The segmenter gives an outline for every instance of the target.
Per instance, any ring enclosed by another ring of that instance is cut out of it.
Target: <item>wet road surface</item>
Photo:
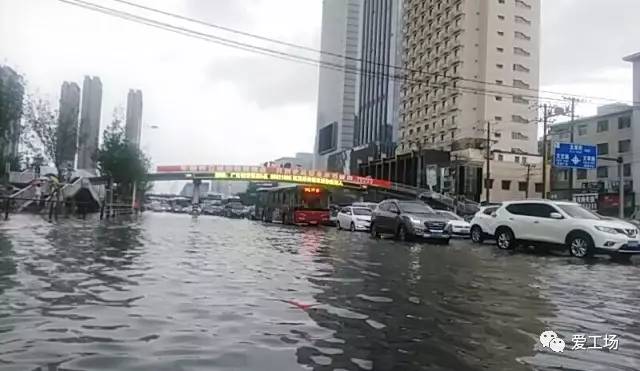
[[[95,221],[65,220],[53,225],[32,216],[18,215],[0,225],[0,370],[392,370],[639,370],[640,362],[640,262],[621,264],[602,259],[587,263],[565,256],[497,251],[493,245],[473,245],[466,241],[454,241],[448,246],[373,240],[365,233],[339,232],[332,228],[298,228],[213,217],[147,213],[137,220],[102,223]],[[619,350],[571,350],[572,335],[618,335]],[[543,330],[553,330],[568,343],[563,353],[541,347],[538,338]]]

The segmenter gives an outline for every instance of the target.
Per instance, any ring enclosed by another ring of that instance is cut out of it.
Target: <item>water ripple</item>
[[[334,229],[289,227],[213,217],[192,218],[186,215],[146,214],[134,221],[63,220],[52,224],[37,218],[19,215],[0,225],[0,370],[209,370],[214,369],[261,370],[492,370],[640,370],[640,271],[637,263],[623,266],[603,259],[590,264],[561,256],[498,252],[491,246],[476,247],[456,240],[450,248],[370,239],[367,234],[339,232]],[[571,351],[556,354],[540,346],[538,336],[544,329],[553,329],[566,340],[579,333],[594,335],[617,334],[621,340],[618,351]]]

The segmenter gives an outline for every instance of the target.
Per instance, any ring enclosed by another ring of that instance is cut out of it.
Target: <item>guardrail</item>
[[[396,183],[392,183],[391,190],[415,195],[418,198],[429,198],[445,205],[452,210],[456,210],[462,214],[471,214],[477,212],[480,207],[479,203],[465,198],[463,199],[457,199],[447,195],[429,190],[429,189],[420,188],[404,184]]]

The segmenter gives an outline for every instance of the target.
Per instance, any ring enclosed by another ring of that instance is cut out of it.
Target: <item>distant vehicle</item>
[[[348,206],[341,209],[337,215],[337,220],[336,225],[338,229],[349,229],[351,232],[361,230],[368,231],[370,227],[371,217],[372,212],[370,208],[353,206]]]
[[[272,222],[276,221],[285,224],[308,225],[314,225],[325,224],[329,222],[329,195],[325,187],[318,186],[296,185],[271,188],[257,189],[256,216],[266,222]]]
[[[228,202],[224,207],[223,216],[230,218],[243,218],[245,214],[245,207],[242,203],[238,202]]]
[[[495,228],[495,218],[491,215],[501,206],[497,205],[489,206],[481,207],[479,212],[476,213],[470,222],[471,228],[470,232],[471,236],[471,240],[475,243],[482,243],[486,239],[493,237],[488,233]]]
[[[461,217],[454,213],[449,211],[437,211],[437,214],[441,216],[447,220],[447,224],[446,229],[452,237],[462,237],[467,238],[470,234],[470,224]]]
[[[382,233],[390,233],[400,240],[405,241],[421,238],[436,240],[448,243],[451,237],[448,231],[446,230],[447,220],[441,216],[437,214],[435,210],[420,201],[402,201],[393,199],[382,201],[372,213],[371,224],[371,235],[375,238],[379,237]]]
[[[247,217],[251,220],[255,220],[257,219],[256,212],[256,206],[254,205],[252,205],[248,207],[247,212]]]
[[[506,203],[494,213],[495,217],[494,228],[487,230],[488,233],[495,236],[498,248],[506,250],[514,248],[520,242],[525,241],[531,244],[555,247],[568,250],[571,255],[581,258],[587,258],[597,253],[609,254],[617,258],[627,259],[633,254],[640,254],[640,236],[637,227],[625,221],[612,219],[604,219],[599,215],[584,208],[576,203],[545,200],[527,200]]]
[[[356,202],[351,205],[351,206],[356,207],[363,207],[368,208],[373,211],[378,205],[378,203],[370,202]]]

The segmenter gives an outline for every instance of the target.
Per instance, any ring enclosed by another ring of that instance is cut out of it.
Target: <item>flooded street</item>
[[[186,215],[146,213],[136,221],[101,222],[63,219],[56,225],[31,216],[17,215],[0,225],[0,370],[347,370],[553,370],[636,370],[640,368],[640,260],[625,265],[602,259],[587,263],[567,256],[497,251],[494,245],[473,245],[466,241],[452,241],[451,245],[405,244],[389,240],[372,240],[367,233],[338,232],[335,228],[299,228],[204,216],[194,219]],[[619,349],[571,350],[572,335],[619,335]],[[553,330],[568,343],[564,352],[556,353],[540,345],[539,336],[543,330]]]

